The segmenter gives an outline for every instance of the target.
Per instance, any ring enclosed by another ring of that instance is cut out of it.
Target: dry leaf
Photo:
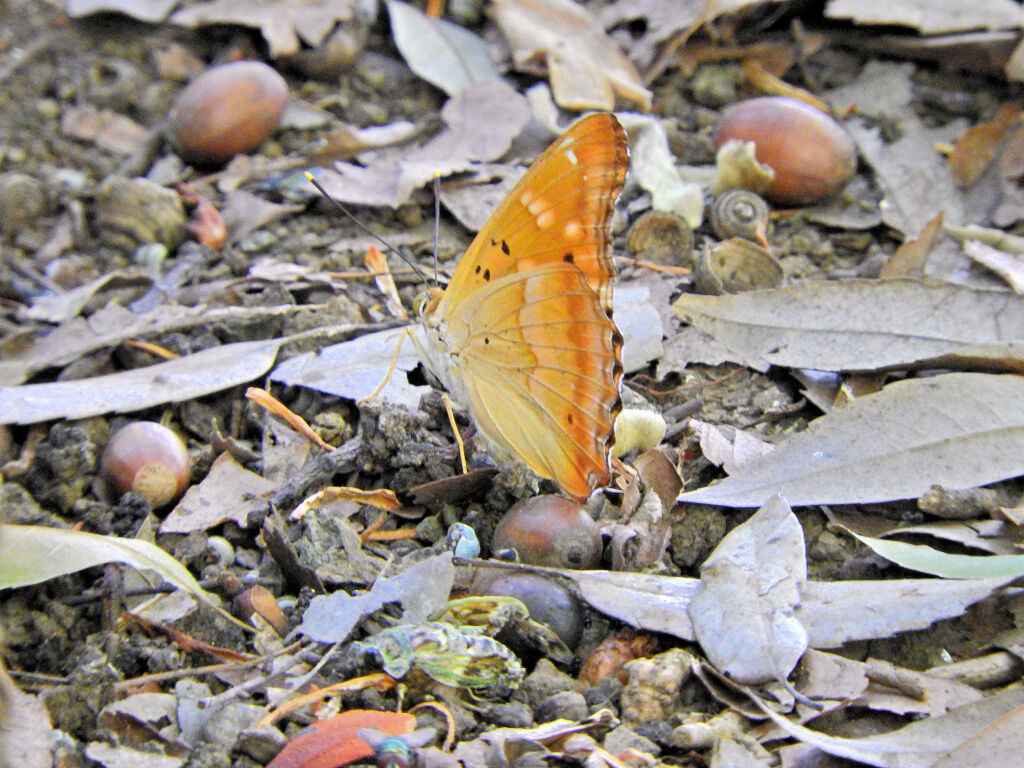
[[[311,47],[317,47],[337,25],[353,19],[355,0],[212,0],[195,4],[179,10],[171,16],[170,22],[182,26],[194,28],[218,24],[232,24],[259,29],[266,42],[273,57],[297,53],[300,49],[300,41]]]
[[[701,224],[704,204],[702,190],[699,184],[682,179],[676,167],[664,128],[658,120],[647,116],[630,113],[619,113],[620,120],[628,132],[630,140],[630,172],[640,186],[652,195],[652,208],[681,216],[694,230]]]
[[[970,240],[964,243],[964,251],[974,260],[1002,277],[1017,294],[1024,294],[1024,256],[1005,252],[975,240]]]
[[[338,642],[345,639],[360,620],[389,603],[400,603],[403,609],[401,624],[425,621],[442,610],[448,601],[455,574],[452,564],[452,553],[446,552],[414,564],[394,577],[379,577],[369,592],[353,597],[340,590],[329,595],[314,597],[303,616],[299,632],[319,642]]]
[[[405,149],[384,150],[371,158],[369,168],[347,163],[336,163],[334,170],[324,170],[317,177],[328,194],[338,200],[355,204],[397,206],[407,201],[414,191],[438,175],[445,176],[471,168],[475,162],[492,161],[504,155],[531,117],[526,99],[502,80],[489,80],[468,87],[448,101],[441,111],[448,128],[420,147],[411,150]]]
[[[720,296],[684,294],[672,305],[676,315],[714,337],[732,351],[732,361],[758,366],[764,361],[777,366],[834,371],[867,371],[914,366],[982,368],[1024,371],[1024,299],[1004,291],[979,290],[935,281],[852,279],[834,282],[811,282],[775,289]]]
[[[925,278],[928,258],[938,241],[944,235],[943,224],[944,215],[941,210],[929,222],[916,238],[908,240],[901,245],[893,256],[880,268],[879,277],[884,279],[903,278]]]
[[[995,118],[989,122],[977,124],[969,128],[958,138],[948,159],[955,179],[960,186],[966,187],[975,183],[998,153],[1002,141],[1013,127],[1020,125],[1021,109],[1019,105],[1011,104],[1003,104]]]
[[[0,662],[0,766],[7,768],[50,768],[54,765],[52,750],[56,742],[47,707],[35,696],[21,692]]]
[[[571,0],[493,0],[490,7],[491,14],[510,44],[516,66],[525,71],[537,73],[539,64],[546,64],[555,100],[563,108],[577,110],[614,110],[616,95],[635,103],[644,111],[650,110],[652,95],[644,86],[636,69],[588,11]]]
[[[803,531],[791,508],[781,496],[770,500],[749,520],[726,535],[701,567],[701,585],[687,608],[698,641],[710,662],[731,679],[744,684],[758,684],[787,678],[808,646],[808,634],[795,615],[807,577]]]
[[[247,528],[249,514],[268,508],[266,498],[276,489],[276,485],[241,466],[230,453],[225,452],[215,460],[206,477],[198,484],[191,487],[160,526],[160,533],[189,533],[210,528],[229,520],[234,522],[241,528]]]
[[[499,74],[491,59],[486,43],[472,32],[445,20],[432,18],[408,3],[389,0],[387,4],[395,44],[412,71],[450,96],[454,96],[475,84],[499,78]]]
[[[179,4],[180,0],[67,0],[66,11],[70,18],[79,18],[93,14],[111,12],[122,13],[140,21],[155,24],[164,20],[175,6]]]
[[[24,424],[61,418],[74,419],[112,413],[125,413],[173,402],[180,402],[222,390],[251,381],[266,372],[274,362],[281,339],[223,345],[147,367],[83,379],[0,388],[0,423]]]
[[[946,0],[828,0],[824,16],[835,19],[849,19],[861,25],[879,25],[910,26],[925,34],[934,34],[982,29],[992,30],[1005,29],[1016,29],[1024,27],[1024,11],[1019,4],[1009,0],[974,0],[968,3],[950,3]]]
[[[963,768],[980,765],[1007,766],[1015,764],[1021,750],[1021,720],[1024,713],[1024,689],[1018,684],[982,700],[953,709],[944,715],[921,720],[894,731],[859,739],[835,737],[804,727],[777,713],[751,691],[747,692],[764,714],[793,737],[826,753],[880,768]],[[951,762],[948,756],[956,751],[975,748],[984,743],[988,751],[983,759],[976,757],[968,762]]]
[[[1024,377],[970,373],[951,373],[928,378],[896,382],[812,422],[806,430],[788,438],[759,462],[747,464],[733,476],[704,488],[680,495],[679,501],[738,507],[755,507],[780,492],[794,505],[860,503],[917,498],[936,482],[953,487],[972,487],[1024,474]]]

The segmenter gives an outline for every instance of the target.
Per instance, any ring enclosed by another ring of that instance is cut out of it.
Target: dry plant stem
[[[410,540],[416,538],[418,532],[413,528],[403,528],[390,531],[375,531],[368,534],[364,533],[362,537],[362,541],[387,541]]]
[[[439,702],[425,701],[413,707],[409,710],[409,715],[420,709],[428,708],[436,710],[445,718],[447,725],[447,734],[442,748],[444,752],[450,752],[453,746],[456,738],[455,721],[450,709],[444,704]]]
[[[717,385],[726,381],[732,377],[737,375],[743,371],[748,370],[744,367],[737,367],[729,373],[716,379],[696,384],[687,384],[666,390],[657,390],[647,386],[639,381],[642,379],[656,384],[656,380],[648,376],[641,374],[632,379],[630,383],[635,386],[654,396],[664,396],[692,390],[701,389]]]
[[[251,387],[246,390],[246,397],[276,415],[282,418],[297,431],[320,448],[326,451],[333,451],[334,447],[324,441],[319,435],[314,432],[307,422],[288,408],[268,392],[259,388]]]
[[[748,83],[754,88],[769,95],[784,96],[802,101],[826,113],[831,114],[828,104],[802,88],[795,87],[776,77],[764,69],[762,65],[755,59],[746,59],[741,62],[741,66]]]
[[[637,259],[633,259],[632,262],[635,266],[655,272],[676,276],[683,276],[688,275],[692,272],[689,268],[657,264],[646,260]]]
[[[466,457],[464,443],[456,423],[451,399],[447,394],[443,394],[442,399],[458,446],[463,475],[469,473]]]
[[[172,360],[180,357],[179,355],[161,346],[148,342],[129,339],[123,342],[125,346],[135,348],[166,360]]]
[[[292,663],[286,667],[259,676],[234,686],[216,695],[202,699],[198,703],[199,709],[217,708],[239,698],[247,698],[253,690],[263,687],[272,679],[282,677],[289,671],[299,665],[305,663],[298,653]]]
[[[266,663],[279,656],[299,650],[304,645],[312,644],[305,641],[296,641],[290,645],[277,651],[273,654],[243,662],[227,662],[197,667],[190,667],[156,673],[152,673],[113,683],[114,692],[121,692],[152,683],[160,683],[185,677],[213,674],[258,666]]]
[[[374,688],[378,690],[385,690],[394,686],[398,683],[387,674],[381,672],[359,677],[316,690],[291,700],[266,715],[256,724],[256,728],[272,725],[280,719],[300,708],[337,694]]]

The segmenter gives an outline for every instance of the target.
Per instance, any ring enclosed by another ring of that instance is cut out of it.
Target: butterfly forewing
[[[628,164],[625,132],[612,114],[595,114],[578,121],[539,157],[489,219],[471,244],[454,275],[437,311],[443,315],[447,305],[489,281],[514,272],[523,272],[548,263],[570,262],[579,267],[607,310],[611,310],[611,281],[613,277],[609,232],[614,203],[624,182]]]
[[[433,366],[455,395],[466,401],[482,434],[545,477],[553,479],[566,494],[581,499],[608,479],[608,457],[614,419],[620,407],[621,339],[611,318],[610,218],[629,163],[624,133],[613,115],[597,114],[579,121],[538,159],[476,237],[439,302],[426,317]]]

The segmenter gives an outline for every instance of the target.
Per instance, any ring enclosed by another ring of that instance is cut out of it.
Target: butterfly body
[[[613,421],[621,406],[619,395],[622,339],[610,317],[613,271],[610,249],[610,218],[629,163],[624,131],[611,114],[594,114],[576,123],[536,161],[473,241],[446,290],[433,298],[423,311],[428,343],[428,364],[455,399],[468,407],[478,428],[499,452],[519,459],[540,475],[554,480],[565,494],[581,500],[609,477],[608,452],[613,441]]]

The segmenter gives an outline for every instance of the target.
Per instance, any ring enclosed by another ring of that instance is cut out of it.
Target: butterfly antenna
[[[310,172],[306,171],[303,176],[320,192],[323,197],[329,201],[358,227],[383,245],[387,251],[396,255],[406,263],[425,283],[430,279],[424,273],[417,264],[407,257],[398,249],[393,246],[361,221],[336,199],[332,197]],[[435,226],[435,241],[434,250],[436,264],[437,242],[437,234]]]

